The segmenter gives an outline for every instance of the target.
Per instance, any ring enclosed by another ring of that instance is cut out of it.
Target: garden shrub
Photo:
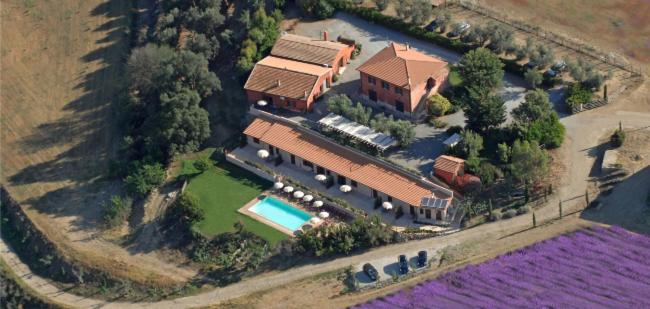
[[[611,141],[612,143],[615,147],[619,147],[623,145],[624,141],[625,141],[626,135],[624,131],[620,129],[617,129],[611,137]]]
[[[503,219],[507,219],[515,217],[517,215],[517,211],[513,209],[510,209],[503,213],[502,217]]]
[[[338,74],[334,74],[332,77],[332,81],[335,83],[336,81],[337,83],[339,79],[339,75]]]
[[[432,117],[432,118],[429,119],[429,124],[435,128],[439,129],[444,128],[448,125],[447,123],[441,120]]]
[[[531,209],[529,208],[531,207],[524,205],[526,206],[523,206],[517,209],[517,215],[521,215],[524,214],[529,213]]]
[[[591,101],[592,97],[593,97],[593,93],[578,83],[572,83],[566,88],[564,96],[565,98],[565,103],[569,109],[575,108],[580,106],[581,104],[585,104]]]
[[[351,55],[351,58],[354,59],[359,56],[362,50],[362,44],[358,43],[355,43],[355,47]]]
[[[451,108],[452,108],[452,104],[450,103],[448,99],[440,95],[434,95],[427,99],[427,105],[430,116],[435,116],[437,117],[446,115]]]
[[[193,162],[193,166],[198,170],[201,172],[205,171],[210,167],[212,163],[209,158],[205,157],[202,157]]]
[[[103,220],[106,225],[110,228],[118,226],[122,223],[127,219],[131,212],[131,207],[132,201],[126,198],[122,198],[118,196],[112,196],[110,201],[108,203],[104,203],[103,208]]]
[[[490,220],[493,221],[497,221],[501,219],[502,217],[501,211],[495,210],[490,213]]]

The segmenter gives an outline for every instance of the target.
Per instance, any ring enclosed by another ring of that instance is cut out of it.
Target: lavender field
[[[619,227],[603,228],[598,227],[579,231],[544,241],[504,255],[483,264],[468,266],[460,270],[443,275],[435,280],[422,283],[412,288],[356,306],[363,309],[378,308],[650,308],[650,237],[633,234]]]

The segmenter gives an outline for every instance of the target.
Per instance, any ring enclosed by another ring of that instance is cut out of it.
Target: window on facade
[[[402,88],[396,87],[395,88],[395,93],[401,95],[402,95]]]
[[[305,160],[303,161],[303,165],[309,167],[313,168],[313,164],[309,161]]]
[[[387,196],[387,198],[388,202],[392,202],[393,200],[394,199],[390,196]]]
[[[257,144],[259,144],[260,140],[257,138],[253,138],[253,142]]]
[[[429,209],[428,208],[425,212],[425,216],[427,219],[431,219],[431,210]]]
[[[288,102],[288,107],[293,108],[297,107],[296,106],[296,102],[291,100],[289,101]]]
[[[356,181],[352,180],[351,181],[351,186],[353,187],[357,187],[358,185]]]
[[[368,76],[368,83],[374,85],[376,84],[376,79],[374,77]]]
[[[390,84],[384,81],[382,81],[382,88],[386,89],[390,89]]]

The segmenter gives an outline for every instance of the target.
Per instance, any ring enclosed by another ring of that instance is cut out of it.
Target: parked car
[[[544,77],[549,78],[553,78],[557,76],[557,72],[556,71],[552,69],[549,69],[544,72]]]
[[[427,264],[427,252],[425,251],[419,251],[418,254],[417,262],[417,266],[421,268],[421,267],[425,267]]]
[[[453,27],[453,29],[450,33],[451,36],[458,36],[464,33],[469,29],[471,28],[471,26],[468,22],[464,21],[462,21]]]
[[[407,259],[405,255],[400,255],[398,258],[399,269],[399,273],[403,275],[408,273],[408,264]]]
[[[363,270],[369,278],[373,281],[377,281],[379,277],[378,272],[375,267],[370,264],[371,263],[367,263],[363,265]]]
[[[426,26],[425,25],[425,30],[432,32],[436,30],[438,27],[438,23],[436,19],[433,20],[433,21]]]
[[[565,61],[560,61],[556,63],[550,68],[554,71],[557,72],[562,72],[566,70],[567,69],[567,65]]]

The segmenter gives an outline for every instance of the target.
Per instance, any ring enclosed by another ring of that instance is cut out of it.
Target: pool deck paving
[[[327,189],[324,184],[314,179],[314,174],[308,172],[296,166],[286,163],[275,166],[274,162],[270,162],[259,158],[256,153],[257,149],[251,146],[245,146],[247,147],[234,149],[231,154],[243,161],[255,162],[264,165],[275,172],[276,174],[291,178],[304,186],[309,188],[314,192],[336,198],[340,198],[344,200],[354,207],[362,210],[370,216],[377,215],[386,223],[399,227],[419,227],[423,226],[422,224],[414,223],[407,214],[396,220],[394,212],[388,212],[374,208],[374,199],[354,191],[348,193],[344,193],[339,190],[337,185]],[[305,194],[310,194],[306,191]]]
[[[250,208],[255,205],[266,197],[270,196],[283,202],[293,207],[305,212],[309,213],[313,217],[317,217],[312,212],[302,207],[297,207],[296,204],[281,197],[275,194],[270,191],[265,191],[259,196],[246,203],[244,206],[238,209],[238,212],[249,217],[272,227],[283,233],[288,235],[292,237],[296,236],[296,232],[300,230],[305,224],[309,224],[313,227],[316,227],[324,223],[322,220],[316,224],[306,221],[300,228],[295,231],[289,229],[250,210]]]

